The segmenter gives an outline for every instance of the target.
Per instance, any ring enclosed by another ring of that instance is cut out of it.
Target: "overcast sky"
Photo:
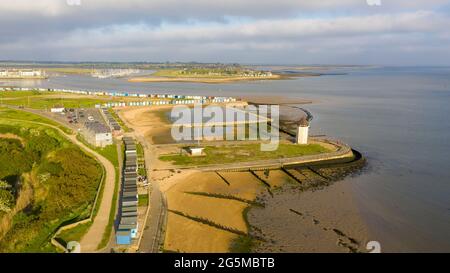
[[[381,6],[367,4],[376,0],[194,0],[0,0],[0,60],[75,61],[169,61],[230,62],[269,64],[368,64],[391,65],[450,65],[450,0],[381,0]]]

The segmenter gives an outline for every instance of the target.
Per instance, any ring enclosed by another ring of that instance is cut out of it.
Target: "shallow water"
[[[347,75],[336,75],[302,78],[291,80],[222,84],[176,83],[129,83],[121,79],[96,79],[84,76],[58,77],[40,81],[7,82],[0,85],[14,85],[57,88],[129,91],[148,93],[153,92],[225,96],[280,96],[301,99],[311,99],[318,103],[304,106],[314,115],[311,129],[313,134],[324,134],[341,139],[360,151],[368,158],[369,166],[364,174],[347,180],[352,187],[365,220],[371,232],[372,240],[380,241],[383,251],[450,251],[450,165],[449,161],[450,145],[450,68],[382,68],[346,70]]]

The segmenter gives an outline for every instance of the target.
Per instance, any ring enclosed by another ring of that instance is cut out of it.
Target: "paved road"
[[[105,172],[104,187],[102,196],[100,196],[100,206],[96,216],[89,230],[82,239],[80,243],[82,252],[95,252],[103,237],[105,231],[108,224],[115,184],[115,169],[112,163],[104,157],[77,140],[76,135],[70,135],[66,133],[59,128],[55,126],[43,123],[33,122],[39,124],[47,126],[55,129],[63,135],[73,143],[77,145],[82,149],[94,156],[99,163],[104,167]],[[37,111],[28,109],[17,109],[19,110],[29,112],[50,119],[48,116],[42,114]],[[54,119],[53,120],[64,126],[65,125]]]

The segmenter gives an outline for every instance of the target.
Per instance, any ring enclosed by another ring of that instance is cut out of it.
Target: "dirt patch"
[[[20,141],[23,146],[25,145],[25,140],[21,137],[14,134],[9,133],[3,134],[0,133],[0,138],[11,139],[15,139]]]

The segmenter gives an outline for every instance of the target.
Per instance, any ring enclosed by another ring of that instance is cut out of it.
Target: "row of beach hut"
[[[112,131],[120,132],[121,131],[121,127],[117,121],[114,118],[110,112],[106,108],[102,108],[101,111],[105,118]]]
[[[123,137],[123,141],[125,146],[125,152],[121,196],[121,205],[119,213],[119,219],[120,219],[116,234],[116,241],[118,245],[130,245],[133,239],[137,238],[138,224],[138,218],[137,209],[138,203],[137,178],[137,157],[136,144],[134,139],[130,137]]]

